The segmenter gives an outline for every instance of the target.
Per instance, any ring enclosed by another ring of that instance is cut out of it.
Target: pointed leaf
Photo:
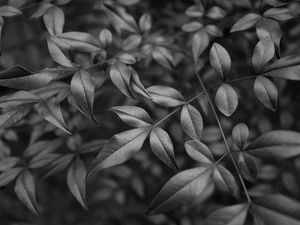
[[[76,157],[71,164],[68,170],[67,177],[67,182],[69,189],[73,195],[81,205],[83,208],[87,210],[86,195],[86,171],[84,163],[79,157]]]
[[[172,70],[173,66],[173,57],[171,53],[167,48],[159,46],[152,48],[152,56],[156,62],[160,64],[162,66],[170,70]]]
[[[215,183],[217,188],[222,192],[229,194],[234,195],[236,194],[238,190],[238,186],[234,177],[230,171],[223,166],[221,165],[216,165],[214,169],[214,175],[213,173]]]
[[[230,31],[230,32],[234,32],[239,31],[246,30],[250,28],[256,24],[259,19],[260,21],[261,16],[258,14],[252,13],[248,13],[250,14],[247,14],[238,20],[232,27]]]
[[[238,97],[235,91],[230,85],[226,84],[222,84],[218,89],[216,93],[215,99],[216,105],[220,112],[224,114],[224,115],[228,117],[232,115],[236,110],[238,105]]]
[[[208,46],[209,44],[209,38],[208,33],[202,30],[195,33],[192,38],[192,49],[194,61],[197,62],[197,61],[199,57]]]
[[[158,158],[171,168],[175,170],[177,170],[178,167],[175,160],[173,144],[167,132],[164,130],[158,127],[153,127],[153,128],[150,134],[150,143],[151,149]]]
[[[152,202],[148,210],[148,214],[150,215],[167,212],[177,208],[183,205],[190,203],[195,200],[198,196],[202,194],[209,185],[211,185],[212,179],[212,167],[199,167],[197,168],[189,169],[181,172],[172,177],[162,188],[156,196]]]
[[[43,179],[48,177],[65,169],[72,161],[75,155],[73,154],[66,154],[56,158],[58,159],[54,161],[47,166],[47,172],[43,175]]]
[[[212,154],[210,149],[203,143],[197,140],[193,140],[185,143],[185,149],[188,155],[194,160],[202,164],[211,164],[214,162],[214,158]]]
[[[19,91],[9,95],[5,95],[1,97],[0,98],[0,108],[4,108],[13,107],[24,104],[41,102],[42,100],[37,96],[26,91]]]
[[[278,160],[296,156],[300,154],[300,133],[295,132],[291,131],[279,130],[275,130],[277,131],[272,131],[264,134],[259,137],[249,144],[245,150],[250,154],[257,157],[268,160]]]
[[[20,201],[33,213],[39,216],[39,212],[36,199],[35,187],[35,183],[33,175],[29,172],[30,171],[24,170],[18,177],[16,181],[15,188],[15,192]]]
[[[210,63],[212,66],[218,73],[221,77],[223,79],[229,74],[231,67],[231,60],[230,56],[224,47],[217,43],[214,43],[211,48],[210,54],[209,57]]]
[[[6,186],[7,185],[11,182],[20,174],[23,169],[24,168],[17,167],[15,168],[13,168],[6,170],[0,174],[0,187]]]
[[[249,130],[246,124],[242,123],[240,123],[235,126],[234,127],[232,131],[232,135],[233,139],[239,147],[240,148],[242,148],[245,144],[248,139],[249,135]]]
[[[295,16],[289,8],[271,8],[264,12],[263,16],[265,17],[269,17],[279,21],[285,21],[294,18]]]
[[[93,112],[93,108],[95,93],[95,82],[92,76],[85,70],[78,70],[80,71],[76,72],[71,81],[70,87],[71,93],[79,107],[79,110],[85,114],[89,119],[97,123],[98,123],[95,117]]]
[[[131,72],[131,78],[130,85],[131,89],[137,93],[138,93],[146,98],[151,99],[152,99],[150,95],[144,86],[141,82],[139,76],[135,70],[131,67],[128,67],[128,68]]]
[[[15,125],[18,123],[28,114],[32,107],[32,104],[24,104],[26,105],[16,107],[7,112],[4,113],[0,115],[0,127],[1,129],[5,129]]]
[[[254,90],[255,94],[260,101],[262,103],[269,109],[273,111],[276,111],[277,105],[278,92],[276,87],[273,83],[272,81],[265,77],[260,76],[256,78],[254,84]]]
[[[9,5],[5,5],[5,6],[0,7],[0,16],[6,17],[17,16],[15,15],[20,15],[23,13],[20,10],[15,7]]]
[[[256,162],[254,158],[250,155],[246,153],[240,153],[239,155],[238,166],[240,170],[240,172],[245,179],[250,182],[255,182],[256,179],[258,175],[258,167]]]
[[[135,127],[148,127],[152,125],[152,121],[148,113],[143,109],[139,107],[133,106],[117,106],[110,109],[110,110],[116,113],[120,118],[122,120],[129,125]]]
[[[272,19],[264,18],[257,23],[256,28],[256,32],[259,39],[260,40],[264,39],[268,37],[271,38],[274,43],[277,47],[279,47],[282,34],[281,28],[278,22]]]
[[[249,205],[246,203],[241,203],[243,204],[239,204],[225,207],[218,210],[212,213],[205,219],[204,224],[205,225],[244,225],[248,213]]]
[[[183,100],[184,100],[182,95],[175,89],[167,86],[152,86],[148,88],[147,89],[147,90],[152,98],[153,102],[154,102],[157,104],[167,107],[173,107],[178,106],[184,104]]]
[[[272,40],[268,37],[266,37],[258,42],[254,49],[253,55],[252,58],[252,62],[254,69],[256,72],[260,72],[261,71],[263,66],[265,65],[274,57],[275,51],[274,45]]]
[[[120,164],[128,160],[138,152],[142,147],[145,140],[150,132],[151,128],[137,128],[135,129],[129,130],[121,133],[115,134],[110,140],[103,148],[96,158],[93,162],[90,169],[90,173],[94,171],[99,171],[104,169],[110,167]]]
[[[191,105],[189,104],[183,107],[181,113],[181,126],[183,130],[191,139],[200,140],[203,129],[203,120],[201,115],[199,111]]]
[[[65,18],[63,10],[58,7],[51,7],[51,8],[47,10],[47,11],[43,16],[44,23],[50,35],[54,36],[55,35],[59,35],[62,33],[65,20]]]
[[[16,157],[5,157],[7,158],[0,159],[0,172],[2,172],[12,168],[13,167],[19,162],[20,162],[20,158]]]

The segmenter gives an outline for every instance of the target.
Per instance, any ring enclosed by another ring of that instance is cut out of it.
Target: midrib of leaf
[[[85,86],[84,82],[82,78],[82,72],[80,72],[80,77],[79,75],[81,83],[83,88],[83,90],[85,101],[86,104],[85,104],[88,109],[89,109],[90,113],[92,113],[92,106],[90,106],[86,92],[87,90]]]
[[[141,121],[147,124],[149,124],[150,127],[151,125],[151,124],[139,117],[135,116],[131,115],[133,114],[126,113],[128,112],[117,110],[113,110],[120,113],[122,113],[131,117],[136,118],[136,119]]]
[[[164,154],[165,152],[168,157],[172,162],[173,164],[173,157],[174,156],[170,155],[169,151],[167,151],[163,144],[161,137],[159,136],[155,130],[154,128],[155,135],[158,137],[159,143],[159,144],[164,151],[163,152]]]

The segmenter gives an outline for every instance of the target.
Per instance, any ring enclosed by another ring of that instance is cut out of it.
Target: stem
[[[197,70],[196,66],[194,66],[195,73],[200,84],[206,95],[208,99],[209,104],[213,112],[215,118],[219,127],[221,134],[227,150],[227,155],[228,153],[233,164],[238,175],[240,181],[244,190],[246,196],[249,203],[251,202],[251,199],[248,192],[247,188],[243,179],[240,173],[237,165],[232,155],[231,154],[229,145],[225,136],[224,131],[218,116],[213,103],[210,96],[209,92],[205,91],[207,90],[201,77]],[[249,79],[248,77],[247,79]],[[221,158],[223,158],[222,156]]]

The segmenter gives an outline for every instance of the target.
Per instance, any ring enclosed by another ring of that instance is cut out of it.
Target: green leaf
[[[20,158],[16,157],[8,157],[0,159],[0,172],[6,171],[6,170],[10,169],[20,162]]]
[[[239,147],[241,150],[246,143],[248,139],[249,135],[249,130],[246,124],[242,123],[238,123],[240,124],[235,125],[232,131],[232,135],[233,139]]]
[[[23,169],[24,168],[17,167],[15,168],[13,168],[6,170],[0,174],[0,187],[6,186],[8,184],[12,181],[20,174]]]
[[[20,15],[23,13],[20,10],[14,7],[9,5],[5,5],[5,6],[0,7],[0,16],[6,17],[17,16],[15,15]]]
[[[203,129],[203,120],[201,115],[199,111],[191,105],[189,104],[185,105],[184,105],[181,112],[181,126],[183,130],[191,139],[200,140]]]
[[[37,103],[39,104],[35,105],[35,109],[39,114],[42,117],[47,121],[68,134],[71,135],[71,134],[66,125],[64,120],[63,115],[61,111],[60,105],[56,98],[52,98],[54,99],[48,100],[47,102]]]
[[[79,157],[76,157],[71,164],[68,170],[67,177],[67,182],[69,189],[73,195],[81,205],[83,208],[87,210],[86,195],[86,171],[84,163]]]
[[[152,98],[153,102],[154,102],[159,105],[161,105],[165,107],[173,107],[178,106],[184,104],[184,99],[182,95],[175,89],[167,86],[160,86],[156,85],[158,86],[152,86],[148,88],[147,89],[147,90]]]
[[[295,132],[291,131],[279,130],[275,130],[277,131],[272,131],[264,134],[259,137],[253,141],[246,147],[245,151],[250,154],[257,157],[268,160],[278,160],[296,156],[300,154],[300,133]]]
[[[197,62],[199,57],[208,46],[209,44],[209,35],[203,30],[196,32],[192,37],[192,50],[193,54],[194,62]]]
[[[249,29],[250,28],[256,24],[260,19],[262,17],[258,14],[254,13],[251,13],[247,14],[238,20],[232,27],[230,31],[231,32],[235,32]]]
[[[276,87],[273,83],[272,81],[265,77],[259,76],[260,77],[256,77],[254,84],[254,90],[255,94],[261,103],[262,103],[269,109],[273,111],[276,111],[277,105],[278,92]]]
[[[76,72],[71,81],[70,88],[71,93],[74,98],[75,99],[80,111],[90,119],[96,123],[98,123],[95,117],[93,112],[93,108],[95,93],[95,82],[92,76],[85,70],[78,70],[80,71]]]
[[[128,160],[138,152],[142,147],[145,140],[150,132],[151,128],[145,127],[147,128],[138,128],[126,131],[121,133],[115,134],[103,148],[101,152],[100,152],[92,163],[89,174],[95,171],[99,171],[104,169],[110,167],[120,164]]]
[[[280,26],[278,22],[272,19],[267,18],[263,18],[257,23],[256,27],[256,31],[257,35],[260,40],[264,39],[268,37],[271,38],[275,45],[278,47],[280,46],[280,42],[282,35],[281,27]]]
[[[230,56],[224,47],[217,43],[214,43],[211,48],[209,58],[211,66],[216,70],[223,80],[229,73],[231,68],[231,60]]]
[[[222,84],[218,89],[216,93],[215,99],[216,105],[220,112],[224,114],[224,115],[228,117],[232,115],[236,110],[238,105],[238,97],[235,91],[230,85],[226,84]]]
[[[243,225],[245,222],[248,214],[249,204],[245,203],[241,203],[241,204],[234,205],[225,207],[218,210],[212,213],[205,219],[204,224],[205,225]]]
[[[124,64],[120,62],[116,61],[110,68],[109,72],[110,76],[111,79],[114,84],[125,96],[129,97],[134,98],[134,97],[131,92],[130,86],[131,72],[128,67]]]
[[[28,171],[24,170],[18,177],[16,181],[15,188],[15,192],[20,201],[34,214],[39,216],[39,212],[36,199],[35,187],[35,183],[33,175]]]
[[[264,196],[253,201],[253,207],[254,215],[256,215],[262,220],[264,224],[280,225],[284,224],[293,225],[298,225],[300,222],[300,203],[295,200],[279,194],[275,194],[277,195],[272,195]]]
[[[289,8],[271,8],[264,12],[263,16],[266,17],[267,17],[280,21],[285,21],[291,19],[295,17]]]
[[[185,143],[185,149],[188,155],[194,160],[202,164],[213,164],[214,160],[214,158],[212,154],[210,149],[203,143],[197,140],[192,140]]]
[[[156,196],[152,202],[147,212],[150,215],[167,212],[189,203],[193,202],[196,198],[204,192],[206,188],[210,186],[212,182],[212,167],[199,167],[197,168],[189,169],[181,172],[172,177],[162,188]]]
[[[230,171],[223,166],[221,165],[216,165],[214,169],[214,171],[213,175],[214,181],[218,190],[224,193],[233,195],[237,194],[238,188],[238,186],[234,177]]]
[[[55,7],[55,6],[47,10],[46,12],[43,16],[43,20],[47,30],[48,30],[49,34],[53,36],[62,34],[63,28],[65,22],[65,18],[63,10],[62,11],[59,7]]]
[[[139,107],[133,106],[117,106],[110,109],[110,110],[117,114],[120,118],[123,121],[129,125],[135,127],[147,127],[152,126],[152,121],[148,113],[143,109]]]
[[[173,169],[177,171],[178,167],[175,160],[173,144],[167,132],[164,130],[158,127],[153,127],[151,132],[150,135],[150,143],[151,149],[156,156],[163,162],[168,166]]]
[[[26,104],[22,106],[15,107],[9,111],[4,113],[0,115],[0,127],[1,129],[5,129],[15,125],[18,123],[28,114],[32,107],[32,104]]]
[[[258,73],[262,70],[262,67],[268,63],[274,56],[275,52],[275,48],[273,42],[270,38],[271,37],[266,37],[258,42],[254,49],[253,55],[252,58],[252,63],[255,71]]]

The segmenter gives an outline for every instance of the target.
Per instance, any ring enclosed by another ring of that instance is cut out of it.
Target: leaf
[[[222,84],[218,89],[216,93],[215,99],[216,105],[220,112],[224,114],[224,115],[228,117],[232,115],[236,110],[238,105],[238,99],[237,95],[235,91],[230,85],[226,84]]]
[[[173,144],[167,132],[164,130],[158,127],[153,127],[151,132],[150,135],[150,143],[151,149],[156,156],[163,162],[168,166],[173,169],[177,171],[178,167],[175,160]]]
[[[253,208],[254,214],[258,216],[265,224],[280,225],[285,224],[294,225],[298,225],[300,222],[300,206],[299,202],[295,201],[295,200],[279,194],[274,195],[270,195],[264,196],[253,201]]]
[[[254,158],[250,155],[246,153],[242,152],[239,154],[238,166],[243,177],[248,181],[254,183],[257,178],[258,174],[258,167],[256,162]]]
[[[256,24],[261,18],[262,17],[258,14],[254,13],[251,13],[247,14],[238,20],[232,27],[230,31],[231,32],[235,32],[249,29],[250,28]]]
[[[263,66],[265,65],[274,57],[275,51],[274,45],[272,40],[268,37],[266,37],[266,38],[259,41],[255,47],[254,50],[252,58],[252,62],[254,69],[256,72],[260,72],[261,71]]]
[[[271,38],[275,45],[278,47],[280,46],[280,42],[282,35],[281,27],[280,26],[278,22],[272,19],[267,18],[263,18],[257,23],[256,28],[256,32],[259,39],[260,40],[264,39],[268,37]]]
[[[112,34],[109,30],[105,29],[102,29],[99,34],[99,38],[101,45],[105,48],[107,48],[112,42]]]
[[[188,155],[194,160],[202,164],[213,164],[214,160],[214,158],[212,154],[210,149],[203,143],[197,140],[192,140],[185,143],[185,149]]]
[[[43,179],[61,171],[67,167],[72,161],[75,155],[73,154],[64,154],[66,155],[61,155],[61,156],[57,158],[58,159],[50,163],[47,167],[47,172],[43,175]]]
[[[148,92],[144,86],[141,82],[139,76],[135,70],[131,67],[128,67],[128,68],[131,72],[130,88],[137,93],[145,97],[145,98],[152,99]]]
[[[59,148],[63,143],[64,145],[64,140],[60,138],[56,138],[56,139],[47,140],[43,140],[32,143],[24,150],[23,155],[25,157],[34,157],[40,155],[48,155],[48,154],[53,152]]]
[[[246,203],[242,203],[240,204],[229,206],[227,206],[216,211],[212,213],[205,219],[204,224],[205,225],[243,225],[245,222],[247,217],[249,206],[250,205]]]
[[[134,97],[131,92],[130,85],[131,73],[127,66],[124,64],[120,62],[116,61],[110,68],[109,72],[110,76],[111,79],[114,84],[125,96],[129,97],[134,98]]]
[[[65,18],[63,10],[58,7],[56,7],[54,6],[47,10],[46,12],[43,16],[43,20],[47,30],[48,30],[49,34],[53,36],[62,34],[63,28],[65,22]]]
[[[92,163],[89,174],[95,171],[99,171],[104,169],[110,167],[120,164],[128,160],[133,156],[141,149],[144,142],[150,132],[151,128],[145,127],[147,128],[137,128],[120,133],[114,135],[109,141],[103,148],[101,152],[100,152]]]
[[[108,141],[105,139],[98,139],[100,140],[95,140],[85,143],[80,147],[79,152],[81,154],[85,154],[94,152],[102,148],[103,148],[103,147]]]
[[[63,66],[71,68],[76,66],[72,63],[72,62],[66,51],[67,50],[62,50],[53,40],[52,38],[47,38],[47,42],[49,53],[52,59],[57,63]]]
[[[20,15],[23,13],[20,10],[14,7],[9,5],[5,5],[5,6],[0,7],[0,16],[6,17],[17,16],[15,15]]]
[[[2,172],[10,169],[19,163],[20,159],[17,157],[5,157],[7,158],[0,159],[0,172]]]
[[[20,201],[34,214],[39,216],[39,212],[36,199],[35,188],[35,184],[33,175],[28,171],[24,170],[18,177],[16,181],[15,188],[15,192]]]
[[[39,5],[39,6],[31,16],[30,19],[35,19],[40,17],[44,15],[48,10],[49,9],[53,7],[55,5],[48,3],[43,3]]]
[[[139,21],[139,27],[141,31],[142,32],[144,33],[150,30],[152,26],[152,23],[150,14],[146,13],[142,15]]]
[[[202,30],[195,33],[192,37],[192,49],[194,61],[197,62],[198,59],[205,49],[208,47],[209,43],[209,38],[208,33]]]
[[[147,90],[152,98],[153,102],[154,102],[159,105],[161,105],[165,107],[173,107],[178,106],[184,104],[184,100],[182,95],[175,89],[167,86],[160,86],[156,85],[158,86],[152,86],[148,88],[147,89]]]
[[[148,113],[143,109],[139,107],[133,106],[115,106],[117,107],[112,107],[110,110],[117,114],[120,118],[123,121],[129,125],[135,127],[147,127],[152,126],[152,121]]]
[[[156,196],[152,202],[147,212],[150,215],[167,212],[177,208],[183,205],[190,203],[196,199],[200,195],[204,192],[207,187],[211,184],[212,180],[212,167],[196,167],[198,168],[189,169],[181,172],[172,177],[162,188]]]
[[[238,186],[234,177],[230,171],[223,166],[221,165],[216,165],[214,169],[213,177],[215,182],[216,186],[221,192],[229,194],[234,195],[236,194],[238,190]]]
[[[246,124],[242,123],[240,123],[235,126],[234,127],[232,131],[232,135],[233,139],[239,147],[241,150],[243,147],[246,143],[248,139],[249,135],[249,130]]]
[[[124,9],[125,8],[118,7],[114,7],[114,8],[107,5],[104,5],[104,10],[107,15],[117,30],[119,32],[121,29],[129,31],[129,32],[138,33],[138,28],[136,23],[133,17],[127,13]]]
[[[13,126],[20,122],[24,117],[28,114],[32,107],[32,104],[26,104],[22,106],[15,107],[9,111],[4,113],[0,115],[0,127],[1,129],[5,129]]]
[[[214,43],[211,48],[209,57],[210,63],[212,66],[218,73],[221,77],[223,79],[229,74],[231,67],[231,60],[230,56],[224,47],[217,43]]]
[[[197,3],[197,5],[194,5],[189,7],[185,10],[185,14],[190,17],[202,17],[204,13],[204,8],[201,2]]]
[[[61,111],[60,105],[56,98],[54,98],[46,102],[38,103],[39,104],[35,105],[35,109],[39,114],[42,117],[47,121],[68,134],[71,135],[71,134],[66,125],[64,120],[63,115]]]
[[[0,97],[0,108],[4,108],[13,107],[24,104],[33,103],[37,103],[42,101],[40,98],[35,95],[30,93],[31,92],[23,91],[19,91],[9,95],[7,95]]]
[[[72,74],[73,69],[46,69],[33,74],[22,66],[15,66],[13,67],[7,69],[7,70],[0,72],[0,86],[1,86],[18,89],[26,90],[30,90],[43,87],[59,76],[62,76],[63,74],[71,72]]]
[[[189,104],[182,106],[181,117],[181,126],[183,130],[191,139],[200,140],[203,129],[203,120],[201,115],[199,111],[191,105]]]
[[[83,208],[87,210],[86,195],[86,171],[84,163],[79,157],[76,157],[71,164],[68,170],[67,177],[67,182],[69,189],[78,202],[80,203]]]
[[[119,53],[115,56],[114,57],[120,62],[126,64],[132,64],[136,63],[136,60],[133,55],[126,53]]]
[[[272,18],[276,20],[283,21],[285,21],[293,18],[294,16],[290,9],[286,8],[271,8],[264,12],[263,16],[266,17]]]
[[[70,50],[75,50],[81,52],[85,52],[90,53],[94,52],[101,51],[101,45],[98,40],[91,35],[91,34],[83,32],[76,32],[72,31],[74,32],[65,32],[58,36],[54,36],[50,37],[51,40],[62,49]]]
[[[194,32],[200,30],[202,27],[203,29],[203,27],[202,23],[200,23],[197,21],[193,21],[188,23],[187,23],[182,26],[182,30],[186,32]]]
[[[245,150],[248,153],[256,157],[268,160],[278,160],[296,156],[300,154],[300,134],[296,132],[291,131],[279,130],[275,130],[277,131],[272,131],[264,134],[259,137],[249,144]]]
[[[259,76],[257,77],[256,78],[254,84],[254,90],[255,94],[261,103],[262,103],[269,109],[273,111],[276,111],[277,105],[278,92],[276,87],[273,83],[272,81],[265,77]]]
[[[157,46],[152,49],[152,56],[157,63],[166,68],[170,70],[174,69],[173,68],[173,57],[171,53],[167,48],[159,46]]]
[[[95,117],[93,112],[93,108],[95,93],[95,82],[93,78],[90,73],[89,73],[85,70],[78,70],[74,75],[71,81],[70,88],[71,93],[75,100],[78,105],[80,111],[90,119],[96,123],[98,123]]]
[[[124,50],[127,51],[129,51],[135,49],[141,44],[142,40],[142,36],[136,34],[132,34],[134,35],[130,35],[128,38],[127,37],[124,41],[122,45]]]
[[[2,187],[7,185],[12,181],[20,174],[23,169],[24,168],[17,167],[15,168],[13,168],[6,170],[0,174],[0,187]]]
[[[28,164],[30,169],[35,169],[43,167],[53,162],[54,161],[59,159],[60,155],[58,154],[53,153],[47,154],[48,153],[44,154],[40,154],[36,156],[32,159],[30,160]]]

